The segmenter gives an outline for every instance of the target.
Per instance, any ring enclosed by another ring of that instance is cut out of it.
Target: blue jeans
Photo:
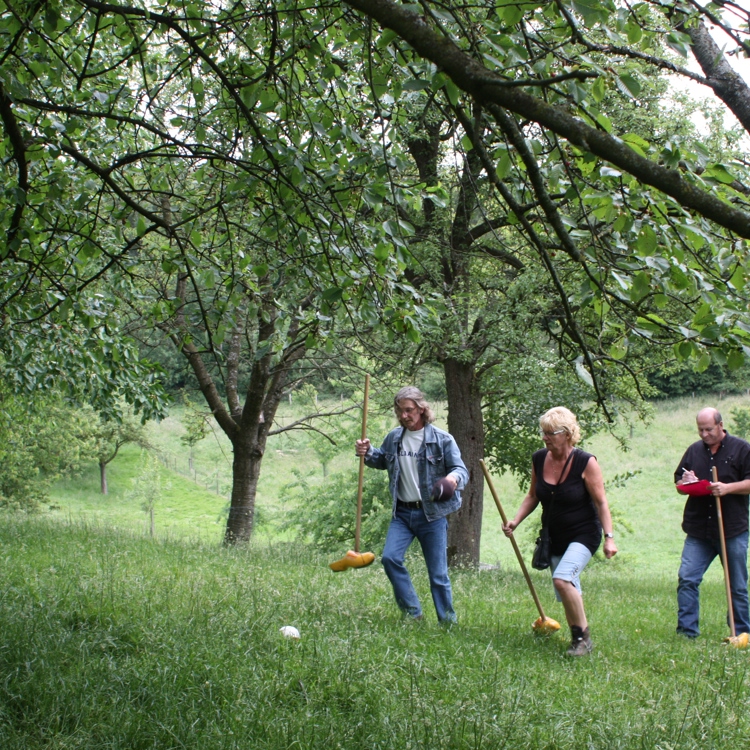
[[[699,636],[699,587],[705,573],[715,558],[721,554],[720,540],[707,540],[686,536],[678,577],[677,597],[678,601],[678,619],[677,632],[692,637]],[[726,539],[729,577],[736,634],[750,631],[750,625],[748,613],[748,574],[747,569],[748,531],[742,534]]]
[[[381,559],[385,571],[392,585],[396,602],[404,613],[413,617],[418,617],[422,615],[421,605],[404,562],[406,551],[415,537],[419,540],[427,568],[432,596],[439,621],[447,623],[456,622],[456,617],[452,603],[452,593],[447,564],[447,519],[443,517],[430,522],[426,518],[422,509],[406,509],[397,506],[396,512],[390,523]]]

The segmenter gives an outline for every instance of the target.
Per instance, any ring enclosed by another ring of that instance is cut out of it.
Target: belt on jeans
[[[422,509],[422,501],[405,502],[397,499],[397,506],[408,509]]]

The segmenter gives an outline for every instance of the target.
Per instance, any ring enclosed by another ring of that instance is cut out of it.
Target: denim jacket
[[[424,440],[417,456],[419,481],[424,513],[429,522],[456,512],[461,506],[461,492],[467,484],[469,476],[454,438],[447,432],[427,423],[424,428]],[[377,469],[387,469],[389,476],[389,488],[392,498],[392,511],[395,516],[400,469],[398,455],[405,428],[397,427],[387,435],[379,449],[371,447],[365,458],[365,465]],[[457,488],[451,500],[436,503],[431,500],[432,487],[438,479],[443,478],[451,473],[458,478]]]

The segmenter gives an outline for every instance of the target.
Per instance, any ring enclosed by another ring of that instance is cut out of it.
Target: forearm
[[[453,477],[456,482],[457,489],[464,489],[468,481],[468,472],[464,466],[453,466],[448,469],[447,477]]]
[[[446,476],[452,476],[455,480],[457,484],[457,489],[463,490],[469,481],[469,473],[461,457],[460,452],[455,440],[451,440],[444,448],[444,463],[446,471]]]
[[[735,482],[729,482],[725,483],[721,482],[717,483],[722,487],[721,495],[745,495],[750,494],[750,480],[746,479]]]
[[[529,493],[525,497],[521,504],[512,521],[514,528],[519,526],[522,521],[529,515],[532,513],[538,504],[537,498]]]
[[[598,515],[602,529],[605,534],[613,534],[613,523],[610,510],[606,499],[596,502],[596,506]]]
[[[365,456],[365,465],[371,468],[383,470],[387,468],[387,463],[385,458],[385,454],[380,448],[371,447],[370,448]]]

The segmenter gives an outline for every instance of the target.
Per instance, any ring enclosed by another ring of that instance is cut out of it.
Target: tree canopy
[[[254,485],[278,400],[313,351],[325,358],[344,336],[356,352],[440,363],[446,379],[450,428],[464,451],[485,452],[483,414],[515,420],[518,409],[492,407],[493,397],[519,398],[501,367],[509,361],[520,371],[543,370],[556,358],[567,365],[609,418],[612,395],[643,396],[644,368],[658,359],[740,367],[750,352],[747,245],[750,235],[750,172],[746,159],[729,144],[709,148],[696,138],[679,104],[664,93],[664,75],[683,77],[711,91],[746,136],[750,127],[750,90],[729,64],[732,55],[748,55],[748,11],[736,3],[587,0],[395,3],[391,0],[335,2],[100,2],[96,0],[4,1],[0,3],[0,121],[3,127],[0,223],[6,239],[0,257],[0,351],[17,387],[30,390],[60,379],[100,411],[125,399],[149,415],[164,409],[157,368],[136,353],[138,340],[169,341],[191,367],[211,411],[245,463],[236,469],[233,505],[244,520],[228,527],[230,538],[245,538],[252,526]],[[462,542],[477,553],[482,479],[477,469],[465,512],[475,517]],[[547,373],[538,377],[551,398],[560,392]],[[711,30],[723,32],[726,45],[715,42]]]

